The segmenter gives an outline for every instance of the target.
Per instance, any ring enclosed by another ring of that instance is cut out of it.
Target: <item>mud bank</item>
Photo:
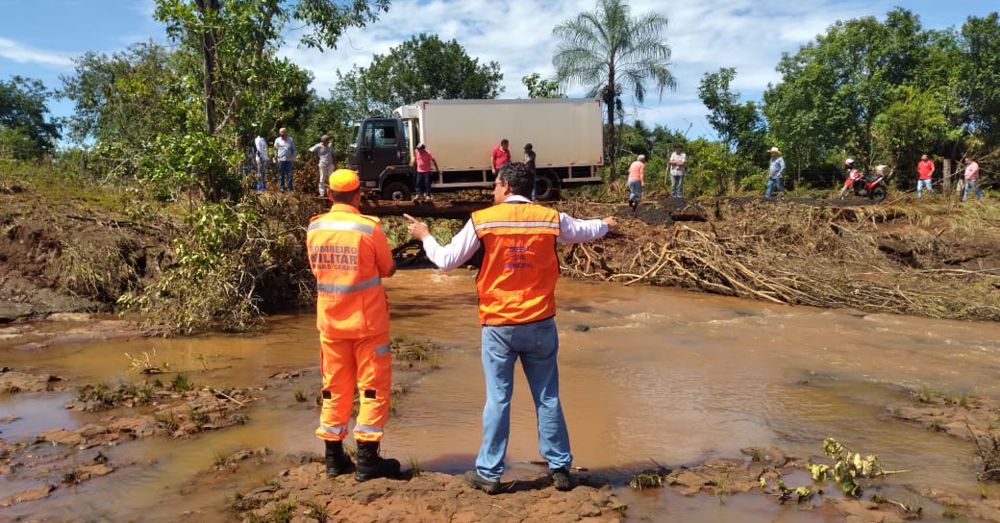
[[[557,492],[545,476],[531,480],[515,482],[509,485],[509,492],[490,496],[468,486],[460,476],[431,472],[418,472],[416,476],[405,480],[380,479],[358,484],[352,477],[328,478],[321,463],[313,462],[282,472],[265,486],[237,496],[233,501],[232,508],[243,521],[378,521],[487,522],[543,521],[550,522],[596,521],[615,522],[622,521],[627,508],[613,493],[610,486],[596,487],[581,485],[568,492]]]

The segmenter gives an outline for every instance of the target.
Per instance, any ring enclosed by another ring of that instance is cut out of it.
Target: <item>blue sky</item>
[[[666,91],[661,100],[649,95],[644,107],[629,106],[629,117],[688,131],[690,136],[711,135],[696,90],[702,74],[727,66],[737,67],[736,88],[748,98],[758,99],[768,83],[779,80],[774,68],[783,51],[793,51],[837,20],[869,15],[881,16],[897,4],[918,13],[926,27],[941,28],[960,25],[970,15],[981,16],[1000,8],[998,0],[931,0],[895,1],[869,0],[710,0],[688,1],[664,0],[631,0],[634,14],[656,9],[670,18],[667,40],[673,49],[673,70],[678,82],[677,91]],[[367,29],[350,31],[337,50],[322,53],[298,47],[296,35],[290,33],[281,53],[315,74],[314,88],[323,96],[335,84],[337,70],[348,70],[353,64],[367,65],[373,53],[384,51],[419,32],[437,33],[444,39],[456,38],[476,58],[499,61],[504,74],[505,98],[526,97],[520,78],[533,72],[552,75],[551,57],[554,45],[550,30],[556,24],[594,6],[594,0],[545,1],[541,0],[395,0],[389,12]],[[42,79],[50,88],[58,87],[60,75],[72,74],[72,58],[86,51],[113,52],[147,39],[165,42],[164,29],[152,19],[153,0],[0,0],[0,79],[18,75]],[[55,116],[67,116],[73,111],[70,103],[58,100],[50,105]],[[574,88],[568,94],[582,95],[584,89]]]

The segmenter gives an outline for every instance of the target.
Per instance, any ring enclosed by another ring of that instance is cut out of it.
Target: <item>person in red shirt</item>
[[[504,138],[497,147],[494,148],[491,153],[491,163],[493,176],[497,174],[499,168],[506,164],[510,163],[509,139]]]
[[[636,160],[629,166],[628,173],[629,173],[627,185],[630,192],[628,202],[630,207],[635,211],[640,203],[644,187],[644,172],[646,160],[645,155],[638,155]]]
[[[440,173],[440,169],[437,165],[436,160],[426,148],[426,144],[420,143],[414,152],[413,164],[415,165],[417,174],[415,188],[415,200],[419,200],[423,196],[429,201],[431,197],[431,180],[432,166],[434,171]]]
[[[932,192],[932,178],[935,171],[935,165],[933,161],[929,160],[928,156],[924,154],[917,166],[918,177],[917,190],[917,194],[918,200],[922,199],[922,193],[924,189]]]

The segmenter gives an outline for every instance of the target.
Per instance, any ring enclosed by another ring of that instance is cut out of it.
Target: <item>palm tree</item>
[[[617,149],[615,126],[615,112],[622,110],[621,96],[625,90],[630,91],[638,104],[644,103],[647,80],[654,80],[661,98],[664,88],[676,88],[675,79],[668,68],[671,50],[665,41],[664,33],[668,24],[667,16],[652,12],[633,18],[626,0],[598,0],[595,11],[580,13],[576,18],[565,21],[554,28],[553,33],[560,40],[553,58],[557,81],[566,86],[577,84],[589,89],[587,96],[601,98],[606,105],[608,130],[607,155],[611,169],[611,179],[615,178],[614,165]]]

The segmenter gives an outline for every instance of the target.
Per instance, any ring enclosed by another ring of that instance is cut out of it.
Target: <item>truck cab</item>
[[[362,121],[357,127],[355,142],[349,148],[347,158],[347,166],[357,171],[363,188],[370,191],[376,191],[385,199],[403,200],[409,198],[414,173],[410,165],[412,146],[408,137],[413,134],[408,132],[403,120],[396,118],[370,118]]]

